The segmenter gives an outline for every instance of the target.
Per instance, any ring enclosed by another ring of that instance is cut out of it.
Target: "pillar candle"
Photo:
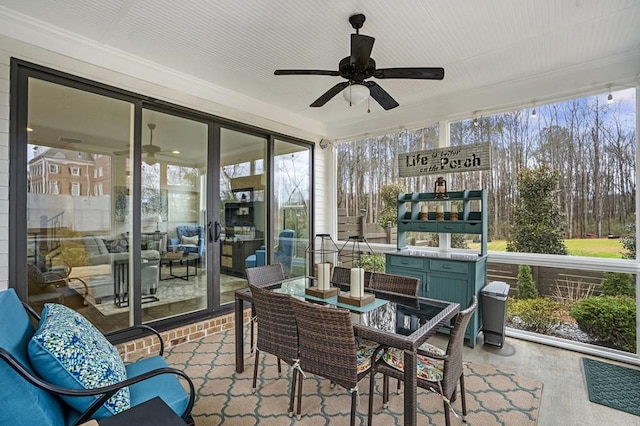
[[[317,273],[317,286],[319,290],[323,290],[324,288],[325,278],[325,274],[324,263],[318,263],[317,265],[316,263]]]
[[[425,204],[424,203],[421,207],[421,212],[424,213],[428,213],[428,206]]]
[[[360,278],[360,268],[351,268],[350,273],[350,297],[360,297],[362,282]]]
[[[457,213],[457,206],[455,204],[451,204],[450,208],[450,212],[453,213]]]
[[[436,212],[439,213],[443,213],[444,211],[444,209],[442,205],[440,204],[439,203],[436,207]]]
[[[330,286],[330,264],[325,262],[321,264],[321,268],[323,272],[322,275],[322,280],[321,289],[324,290],[328,290]]]
[[[361,282],[360,286],[359,297],[361,297],[361,299],[364,295],[365,284],[365,280],[364,275],[365,277],[365,271],[363,268],[359,268],[360,284]]]

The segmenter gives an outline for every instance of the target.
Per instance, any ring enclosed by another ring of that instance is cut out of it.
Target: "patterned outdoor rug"
[[[328,381],[308,374],[304,380],[302,407],[303,418],[299,421],[287,416],[290,369],[283,363],[283,376],[278,379],[275,356],[261,356],[256,394],[252,393],[251,386],[254,357],[245,357],[245,371],[240,374],[235,373],[234,330],[229,331],[209,336],[199,341],[183,344],[169,349],[167,359],[169,364],[186,372],[193,379],[197,392],[193,415],[198,426],[226,424],[235,425],[349,425],[350,399],[347,391],[339,387],[331,388]],[[536,425],[543,383],[500,370],[488,365],[468,362],[465,371],[465,385],[467,389],[468,425]],[[391,392],[389,409],[383,410],[381,388],[382,380],[380,375],[374,402],[374,425],[401,425],[403,421],[403,396]],[[418,424],[444,425],[444,412],[441,398],[433,393],[421,390],[418,397]],[[357,424],[366,424],[368,400],[368,377],[359,383],[360,395]],[[463,425],[462,419],[452,415],[452,425]],[[453,405],[456,412],[461,414],[461,405],[459,397]],[[391,380],[391,387],[395,390],[395,380]]]
[[[590,401],[616,409],[640,416],[640,370],[625,367],[586,358],[583,358],[583,364],[588,390]]]

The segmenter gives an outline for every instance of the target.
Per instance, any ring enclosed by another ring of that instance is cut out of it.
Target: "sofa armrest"
[[[72,389],[58,386],[43,380],[37,376],[32,374],[4,348],[0,348],[0,359],[4,360],[7,364],[28,382],[37,387],[53,394],[61,396],[80,397],[100,396],[96,402],[91,405],[79,418],[75,424],[80,424],[89,420],[98,409],[110,398],[121,389],[163,374],[171,374],[183,379],[187,383],[189,390],[188,394],[189,398],[184,412],[181,417],[186,421],[190,418],[190,414],[194,404],[195,398],[195,388],[193,382],[187,374],[180,370],[168,366],[151,370],[112,385],[91,389]]]
[[[163,356],[164,348],[164,342],[159,332],[152,327],[147,325],[141,324],[129,328],[132,330],[139,330],[142,334],[146,331],[150,332],[156,336],[160,342],[159,356]],[[120,331],[115,331],[108,333],[104,333],[104,335],[107,339],[116,334]]]

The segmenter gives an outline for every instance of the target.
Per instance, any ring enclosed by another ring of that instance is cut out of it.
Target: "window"
[[[74,196],[80,196],[81,185],[79,183],[73,182],[71,188],[71,195]]]
[[[60,172],[60,168],[59,165],[55,164],[49,164],[49,173],[56,174],[57,174]]]
[[[101,196],[104,195],[103,186],[103,185],[104,184],[100,183],[98,184],[97,185],[96,194],[97,196]]]
[[[58,181],[50,181],[49,184],[49,193],[54,195],[58,195],[59,193],[59,188]]]
[[[80,168],[78,167],[70,167],[70,174],[73,176],[80,176]]]
[[[102,166],[98,168],[98,177],[103,177],[104,175],[104,170]]]

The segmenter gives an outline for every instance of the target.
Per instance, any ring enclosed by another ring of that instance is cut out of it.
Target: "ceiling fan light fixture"
[[[368,87],[361,84],[351,84],[343,90],[343,96],[346,101],[351,105],[357,105],[363,102],[368,99],[370,95],[370,91]]]

